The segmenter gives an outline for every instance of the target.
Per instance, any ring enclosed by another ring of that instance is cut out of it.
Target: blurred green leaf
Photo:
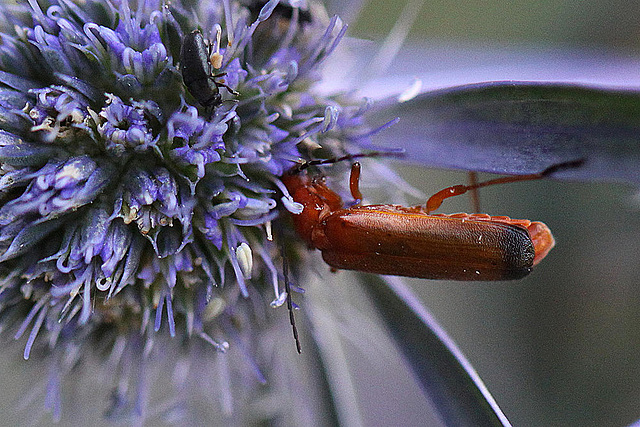
[[[399,278],[386,277],[384,281],[377,277],[373,277],[363,288],[367,289],[375,306],[404,356],[425,393],[433,402],[444,424],[450,426],[501,426],[510,424],[473,368],[455,344],[430,314],[412,294]]]

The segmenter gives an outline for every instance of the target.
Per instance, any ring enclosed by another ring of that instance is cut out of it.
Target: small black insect
[[[195,30],[185,36],[182,43],[180,59],[180,68],[184,84],[193,97],[207,110],[211,111],[223,102],[218,88],[223,87],[233,94],[238,95],[234,90],[225,84],[215,80],[216,78],[223,77],[227,73],[213,74],[210,59],[210,47],[206,42],[199,30]]]

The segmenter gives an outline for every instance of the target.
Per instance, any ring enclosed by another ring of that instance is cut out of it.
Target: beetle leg
[[[481,212],[479,193],[477,188],[473,188],[473,186],[478,184],[478,173],[470,171],[468,174],[468,178],[469,186],[472,187],[470,195],[472,208],[474,213],[478,213]]]
[[[359,182],[361,171],[361,166],[359,162],[355,162],[352,166],[350,176],[349,185],[351,194],[354,199],[354,204],[355,206],[359,205],[362,201],[363,197],[361,192],[359,188]]]
[[[240,95],[239,93],[224,83],[214,80],[217,78],[226,76],[226,72],[222,73],[220,73],[209,77],[215,84],[218,87],[223,87],[227,89],[230,93],[236,96]]]

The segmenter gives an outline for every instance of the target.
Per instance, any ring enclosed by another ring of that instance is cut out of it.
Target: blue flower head
[[[270,240],[271,223],[283,212],[298,210],[278,178],[299,159],[359,152],[369,133],[361,119],[368,106],[345,96],[321,96],[314,89],[320,78],[319,65],[335,49],[346,29],[336,16],[329,20],[317,4],[216,0],[206,1],[116,0],[33,0],[0,3],[0,195],[0,319],[3,328],[26,340],[24,358],[40,353],[53,360],[47,402],[57,417],[60,412],[59,387],[63,373],[70,371],[86,354],[109,354],[107,366],[116,374],[110,417],[145,416],[146,368],[154,363],[183,367],[174,376],[177,390],[201,381],[201,367],[222,359],[230,381],[263,378],[253,361],[268,304],[281,305],[283,295],[278,246]],[[179,65],[182,39],[197,28],[208,43],[221,99],[210,110],[200,105],[184,84]],[[208,394],[232,395],[232,387],[224,383]]]

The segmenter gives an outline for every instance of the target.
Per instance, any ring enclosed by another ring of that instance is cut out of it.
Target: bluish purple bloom
[[[305,19],[282,16],[275,0],[250,8],[236,1],[90,1],[53,0],[0,6],[2,15],[0,56],[2,196],[0,207],[0,266],[3,275],[0,302],[3,326],[20,339],[26,335],[24,358],[43,354],[53,363],[47,402],[57,418],[61,413],[59,393],[64,387],[63,373],[70,371],[84,355],[109,354],[110,368],[116,372],[110,417],[142,421],[147,417],[145,372],[164,360],[181,370],[174,383],[180,391],[211,361],[218,360],[224,381],[208,392],[230,403],[235,383],[248,375],[254,385],[265,380],[258,367],[261,334],[268,335],[269,305],[282,306],[284,296],[279,245],[271,240],[271,225],[282,212],[298,210],[278,178],[301,158],[326,157],[361,151],[371,134],[362,119],[368,103],[345,96],[322,96],[312,89],[320,77],[319,66],[338,44],[347,29],[336,16],[328,19],[302,5]],[[221,87],[222,102],[207,112],[184,87],[178,65],[182,37],[198,28],[221,58],[215,71],[234,92]],[[274,222],[279,239],[294,237]],[[190,390],[175,402],[177,408],[194,393]],[[245,362],[229,364],[221,353]],[[8,322],[16,315],[23,319],[19,326]]]

